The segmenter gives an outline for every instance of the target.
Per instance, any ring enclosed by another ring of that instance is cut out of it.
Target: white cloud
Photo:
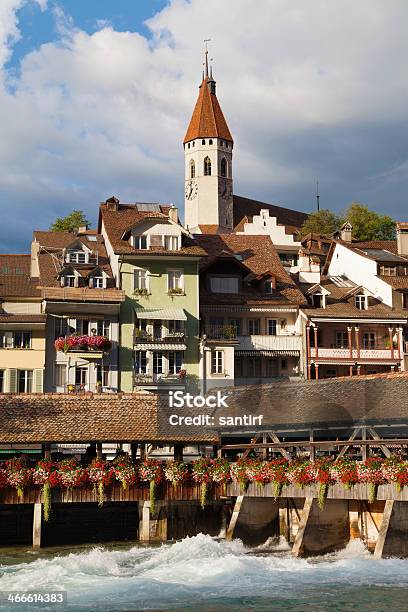
[[[147,23],[152,33],[151,41],[136,32],[117,32],[105,21],[92,36],[77,28],[68,15],[54,7],[60,40],[43,45],[23,59],[20,76],[12,91],[6,90],[7,73],[0,84],[0,123],[3,127],[0,142],[0,206],[12,200],[17,214],[24,215],[26,233],[32,224],[45,226],[58,214],[83,206],[95,218],[97,201],[114,193],[124,200],[157,200],[182,202],[183,154],[181,142],[194,104],[201,71],[203,39],[211,37],[210,51],[214,58],[214,73],[218,81],[219,98],[236,141],[234,169],[237,192],[308,209],[312,205],[314,178],[320,176],[325,205],[347,204],[347,198],[365,196],[369,203],[380,209],[384,177],[394,169],[395,215],[407,184],[407,151],[403,144],[408,96],[408,73],[402,66],[408,54],[408,40],[405,34],[408,6],[405,0],[369,0],[332,2],[321,0],[306,3],[299,0],[227,0],[176,0]],[[2,0],[0,7],[0,66],[8,59],[11,46],[18,38],[18,12],[23,0]],[[44,11],[47,2],[36,0]]]

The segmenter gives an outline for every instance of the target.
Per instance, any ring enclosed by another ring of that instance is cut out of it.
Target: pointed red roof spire
[[[205,57],[204,70],[202,82],[199,88],[199,94],[184,140],[184,144],[198,138],[220,138],[233,143],[233,139],[222,111],[216,95],[216,83],[212,75],[212,65],[209,72],[208,63],[208,51],[206,46],[205,53]]]

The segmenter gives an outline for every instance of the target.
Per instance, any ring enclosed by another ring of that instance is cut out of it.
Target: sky
[[[408,220],[408,38],[406,34],[408,7],[406,0],[307,0],[137,0],[0,0],[0,216],[0,252],[28,252],[33,229],[47,229],[56,218],[76,209],[84,210],[95,228],[99,203],[114,194],[123,202],[171,202],[183,209],[184,165],[182,142],[197,96],[203,61],[203,40],[208,37],[218,97],[234,138],[234,193],[308,212],[315,208],[316,179],[319,180],[321,206],[340,212],[354,199],[398,220]]]

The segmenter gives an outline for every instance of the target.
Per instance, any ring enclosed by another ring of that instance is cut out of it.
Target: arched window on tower
[[[221,176],[223,177],[227,177],[227,162],[224,156],[221,161]]]
[[[194,160],[191,160],[190,163],[190,177],[191,179],[195,178],[195,164]]]
[[[211,174],[211,161],[209,157],[207,155],[204,160],[204,175],[206,176],[210,176]]]

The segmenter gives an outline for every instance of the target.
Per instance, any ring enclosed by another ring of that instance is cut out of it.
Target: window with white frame
[[[64,337],[69,334],[68,329],[68,323],[67,319],[63,318],[56,318],[54,319],[55,323],[55,338],[62,337]]]
[[[133,239],[133,245],[135,249],[145,250],[148,249],[148,243],[147,236],[145,235],[135,235]]]
[[[154,351],[153,354],[153,374],[163,374],[164,370],[163,365],[163,353],[160,351]]]
[[[136,351],[135,358],[135,373],[138,374],[143,374],[147,373],[147,352],[145,351]]]
[[[62,278],[62,285],[65,287],[76,287],[77,285],[76,275],[74,274],[65,274]]]
[[[5,380],[4,372],[5,374],[4,370],[0,370],[0,393],[4,393],[4,378]]]
[[[269,279],[264,281],[264,293],[271,294],[274,292],[274,285],[273,280]]]
[[[310,296],[312,305],[316,308],[325,308],[325,297],[323,294],[319,293],[315,293]]]
[[[90,321],[87,319],[76,319],[75,322],[75,330],[76,334],[83,335],[89,335],[90,333]]]
[[[55,365],[54,372],[54,383],[55,387],[65,387],[67,380],[67,368],[66,364],[60,364],[56,363]]]
[[[364,332],[362,336],[363,346],[364,349],[375,349],[376,347],[376,336],[375,332]]]
[[[179,240],[178,236],[172,235],[168,235],[164,236],[164,248],[167,250],[174,251],[178,250],[179,246]]]
[[[98,320],[96,324],[97,335],[99,336],[103,336],[109,339],[110,339],[111,327],[111,321],[107,320]]]
[[[83,388],[87,385],[88,377],[88,366],[76,366],[75,369],[75,384],[78,386]]]
[[[210,281],[211,291],[214,293],[238,293],[239,281],[238,277],[216,276],[211,276]]]
[[[397,274],[397,268],[396,266],[386,265],[381,265],[380,268],[380,273],[381,275],[392,276],[396,276]]]
[[[277,334],[277,320],[273,319],[268,319],[267,322],[267,327],[268,335],[272,336],[276,336]]]
[[[179,269],[168,269],[168,292],[183,292],[184,288],[183,270]]]
[[[228,324],[229,326],[233,327],[235,331],[235,335],[241,335],[241,319],[237,318],[232,318],[234,319],[229,319]]]
[[[33,370],[18,370],[18,393],[32,393],[33,377]]]
[[[181,351],[169,351],[168,356],[169,375],[170,374],[176,374],[180,372],[182,368],[183,358],[183,352]]]
[[[89,259],[89,255],[87,252],[81,251],[71,251],[67,253],[66,261],[70,263],[74,263],[83,264],[88,263]]]
[[[135,268],[134,271],[134,290],[139,291],[148,291],[148,271],[144,269],[140,268]]]
[[[214,374],[223,374],[224,372],[224,351],[220,350],[213,350],[211,353],[211,373]]]
[[[0,333],[0,348],[6,348],[31,349],[32,331],[5,331]]]
[[[248,335],[260,335],[260,319],[256,318],[257,319],[248,319]]]
[[[169,334],[175,334],[173,335],[182,334],[184,331],[184,321],[176,320],[169,320],[168,323],[168,330]]]
[[[356,308],[360,310],[364,310],[367,309],[368,306],[367,301],[367,296],[363,294],[357,294],[355,297],[355,302]]]
[[[96,367],[96,382],[103,387],[109,387],[110,385],[110,370],[109,366],[105,364],[101,365],[102,364],[97,364]]]
[[[106,284],[105,279],[103,275],[95,275],[91,277],[90,282],[90,286],[94,288],[105,288]]]

